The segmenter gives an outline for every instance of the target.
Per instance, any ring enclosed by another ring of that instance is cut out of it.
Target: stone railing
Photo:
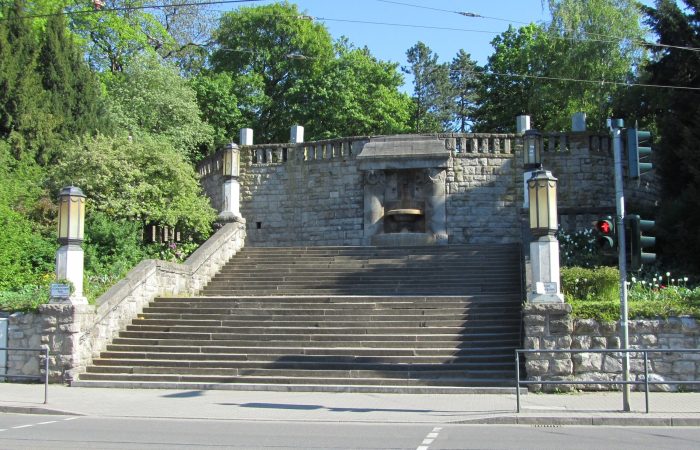
[[[572,319],[571,306],[567,304],[529,304],[524,307],[525,349],[543,351],[527,355],[526,366],[528,381],[616,381],[622,379],[622,354],[603,354],[594,352],[572,353],[553,353],[546,350],[568,350],[620,349],[620,331],[618,322],[600,323],[591,319]],[[631,349],[656,350],[649,354],[650,366],[649,380],[655,382],[700,380],[700,360],[697,355],[665,351],[663,349],[700,349],[700,325],[696,319],[685,317],[680,318],[629,320],[629,345]],[[609,390],[615,385],[593,383],[585,385],[535,385],[534,390],[569,390],[573,389],[596,390]],[[644,379],[644,365],[642,352],[630,354],[630,379],[639,381]],[[654,389],[665,390],[676,390],[679,385],[659,384]],[[698,389],[687,385],[680,386],[686,389]]]
[[[37,313],[16,313],[10,316],[9,332],[10,338],[9,347],[36,347],[41,344],[48,345],[51,354],[50,367],[50,380],[55,381],[69,381],[82,371],[106,346],[153,298],[159,295],[189,295],[197,293],[243,245],[245,237],[245,224],[236,222],[227,224],[218,231],[182,264],[156,260],[146,260],[141,262],[122,279],[97,300],[96,305],[79,305],[49,304],[40,306]],[[39,359],[19,355],[11,355],[8,364],[8,374],[23,374],[37,370]]]
[[[363,147],[373,137],[359,136],[308,142],[246,145],[241,147],[241,164],[283,164],[289,161],[315,161],[353,159],[361,152]],[[445,141],[445,149],[456,155],[483,154],[512,154],[522,149],[524,135],[512,133],[441,133],[433,134],[414,135],[418,138],[433,137]],[[565,153],[581,147],[594,151],[610,152],[610,139],[609,135],[586,132],[571,132],[567,133],[545,133],[541,136],[543,153]],[[201,177],[221,173],[222,152],[217,152],[202,160],[197,168]]]

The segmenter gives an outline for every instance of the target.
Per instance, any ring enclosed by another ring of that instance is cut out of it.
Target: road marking
[[[32,424],[28,425],[24,425],[12,427],[12,429],[19,429],[26,428],[34,426],[35,425]]]
[[[78,419],[80,417],[72,417],[68,418],[62,420],[64,421],[70,421]]]
[[[57,423],[57,421],[46,421],[48,422],[43,422],[36,424],[39,425],[44,425],[48,424]]]
[[[429,445],[431,445],[435,440],[438,437],[439,433],[442,429],[442,427],[435,427],[431,432],[427,434],[427,435],[422,442],[420,446],[418,446],[416,450],[429,450]]]

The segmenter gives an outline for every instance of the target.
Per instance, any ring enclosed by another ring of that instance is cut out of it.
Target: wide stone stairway
[[[515,386],[514,350],[520,346],[522,288],[519,245],[458,246],[399,247],[357,247],[246,248],[233,257],[196,297],[156,298],[110,345],[73,384],[81,386],[159,387],[163,388],[383,392],[455,392]]]

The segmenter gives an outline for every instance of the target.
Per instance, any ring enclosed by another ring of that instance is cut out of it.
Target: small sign
[[[55,298],[70,298],[70,286],[65,284],[57,283],[50,283],[50,297]]]
[[[556,294],[558,293],[557,284],[556,282],[545,282],[544,284],[543,282],[545,294]]]

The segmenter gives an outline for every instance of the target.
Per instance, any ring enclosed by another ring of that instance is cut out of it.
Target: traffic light
[[[642,131],[635,128],[627,128],[626,144],[628,160],[628,176],[632,179],[638,179],[644,173],[653,169],[653,164],[650,162],[652,150],[651,145],[651,133],[648,131]]]
[[[610,216],[596,220],[594,223],[594,228],[596,236],[596,246],[601,250],[605,252],[614,251],[617,247],[617,238],[614,220]]]
[[[648,253],[644,251],[645,248],[654,246],[656,242],[656,238],[651,236],[647,236],[642,233],[648,232],[655,227],[655,221],[649,220],[643,220],[637,215],[630,215],[625,218],[629,226],[630,234],[630,270],[637,270],[641,269],[642,265],[653,263],[656,259],[656,253]]]

